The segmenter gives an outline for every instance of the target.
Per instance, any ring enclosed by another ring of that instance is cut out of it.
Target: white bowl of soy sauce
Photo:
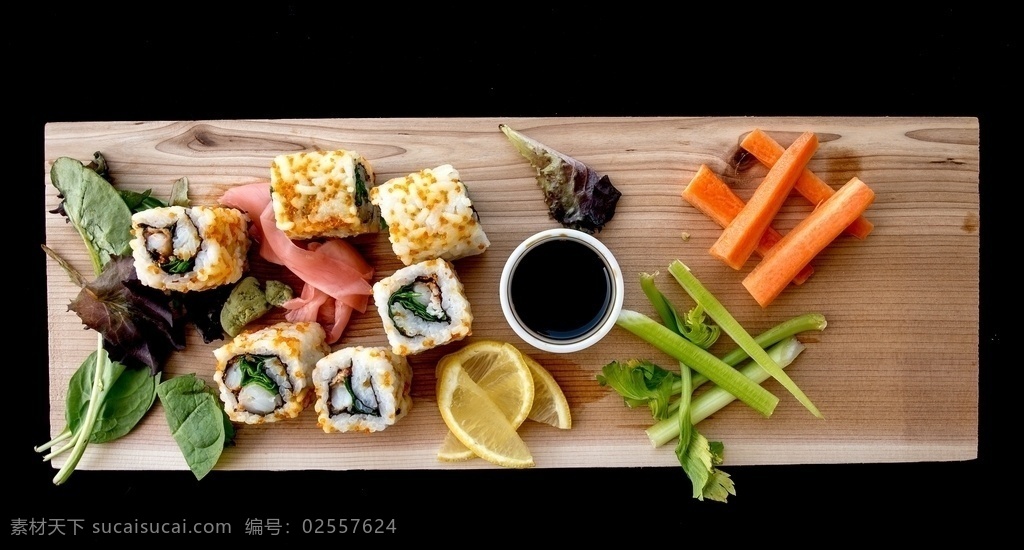
[[[583,350],[600,341],[614,326],[623,304],[624,288],[622,272],[614,256],[608,248],[594,236],[584,232],[565,228],[557,228],[539,232],[525,239],[511,254],[502,270],[499,292],[502,310],[509,324],[519,337],[537,349],[555,353],[568,353]]]

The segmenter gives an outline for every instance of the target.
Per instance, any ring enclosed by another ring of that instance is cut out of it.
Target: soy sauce
[[[509,297],[512,308],[523,325],[541,339],[560,342],[581,339],[601,325],[612,303],[612,284],[610,269],[594,249],[586,244],[566,239],[550,239],[535,246],[523,255],[510,278]]]

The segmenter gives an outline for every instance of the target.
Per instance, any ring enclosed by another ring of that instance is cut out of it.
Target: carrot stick
[[[742,283],[761,306],[766,307],[778,296],[797,272],[842,233],[846,227],[861,215],[874,200],[875,194],[862,180],[854,177],[829,198],[824,201],[790,231],[764,257],[745,278]]]
[[[769,171],[748,202],[727,226],[712,247],[710,253],[734,269],[740,269],[755,249],[763,234],[775,217],[791,191],[796,181],[818,146],[817,136],[812,132],[805,132],[787,149]]]
[[[745,205],[744,201],[738,196],[707,165],[702,164],[692,179],[682,192],[682,198],[724,228],[730,223]],[[783,236],[776,230],[769,226],[763,234],[755,250],[762,258]],[[806,281],[813,272],[813,268],[809,263],[793,278],[793,283],[799,285]]]
[[[741,142],[741,147],[752,155],[763,164],[770,168],[779,160],[785,149],[760,129],[754,129]],[[794,184],[794,189],[814,205],[819,204],[833,194],[834,190],[824,181],[806,168]],[[848,227],[845,232],[860,239],[866,238],[873,228],[873,223],[861,216]]]

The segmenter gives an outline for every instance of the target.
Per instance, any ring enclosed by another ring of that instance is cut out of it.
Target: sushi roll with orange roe
[[[311,402],[313,396],[311,376],[315,363],[331,351],[325,340],[325,332],[320,324],[309,322],[281,322],[262,329],[240,333],[231,342],[213,351],[217,361],[214,377],[226,413],[232,421],[250,424],[259,424],[294,418]]]
[[[247,255],[250,245],[248,230],[250,220],[246,214],[233,208],[197,206],[193,207],[169,206],[144,210],[132,215],[132,239],[130,243],[137,276],[144,285],[157,289],[184,292],[206,290],[239,281],[247,268]]]
[[[355,151],[335,150],[331,151],[313,151],[280,155],[274,158],[271,168],[271,194],[276,226],[291,239],[302,240],[331,237],[341,238],[379,231],[379,212],[369,199],[369,193],[375,184],[373,167],[368,160]]]
[[[395,254],[406,266],[438,258],[450,261],[483,253],[490,245],[469,195],[468,188],[457,170],[450,163],[430,169],[424,169],[406,176],[391,179],[369,191],[369,200],[380,209],[380,215],[388,229],[389,239]]]

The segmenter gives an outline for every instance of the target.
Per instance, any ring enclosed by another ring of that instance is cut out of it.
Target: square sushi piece
[[[318,414],[318,424],[326,433],[343,432],[357,432],[368,433],[380,431],[394,424],[408,413],[412,406],[411,388],[413,373],[406,357],[394,354],[385,347],[371,347],[355,346],[337,350],[319,360],[313,370],[312,379],[317,398],[314,407]]]
[[[470,304],[464,293],[464,288],[452,264],[440,258],[421,262],[397,270],[394,274],[373,284],[373,297],[393,353],[404,356],[415,354],[426,350],[463,339],[471,334],[473,317]]]
[[[325,237],[348,237],[377,231],[379,227],[379,210],[369,201],[369,191],[374,185],[374,170],[367,160],[354,151],[338,150],[305,152],[275,156],[271,168],[271,194],[276,226],[291,239],[304,240]]]
[[[387,226],[394,253],[407,266],[426,260],[438,258],[450,261],[484,252],[490,244],[471,202],[466,185],[460,178],[458,171],[449,163],[432,169],[425,169],[404,177],[394,178],[370,190],[370,199],[380,210],[380,214]]]

